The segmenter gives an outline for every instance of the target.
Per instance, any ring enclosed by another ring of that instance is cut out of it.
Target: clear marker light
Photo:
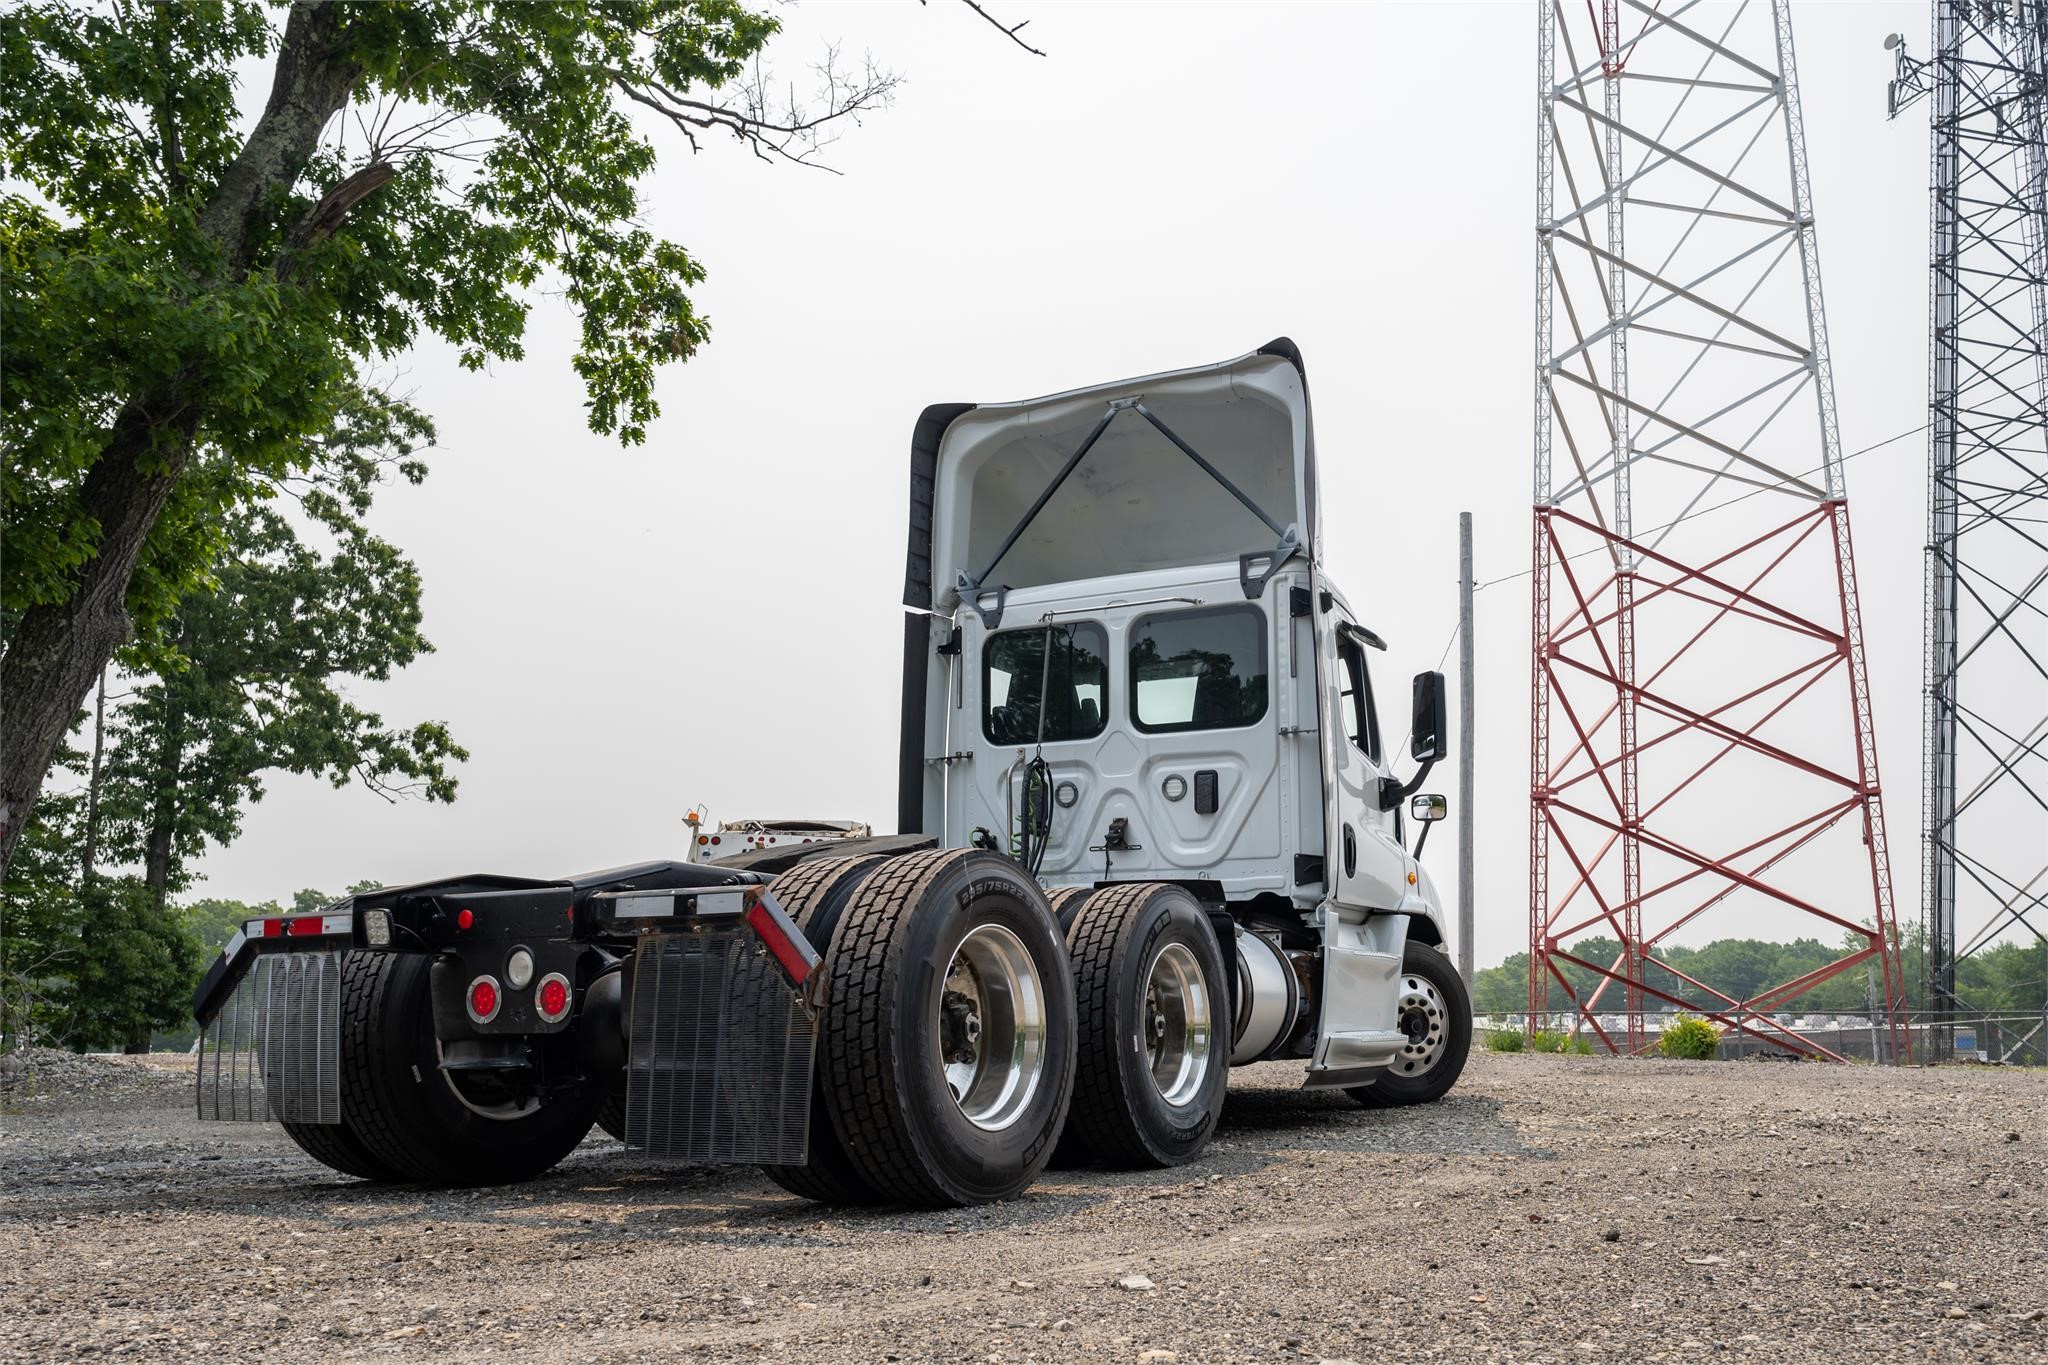
[[[506,978],[512,988],[522,990],[532,981],[535,967],[534,960],[530,952],[524,948],[515,948],[508,957],[506,965]]]
[[[372,910],[363,912],[362,920],[365,942],[369,947],[389,947],[391,940],[391,924],[389,912],[384,910]]]

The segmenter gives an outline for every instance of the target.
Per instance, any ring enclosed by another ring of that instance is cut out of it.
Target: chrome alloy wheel
[[[1148,1055],[1153,1083],[1168,1105],[1178,1107],[1189,1103],[1201,1090],[1209,1067],[1213,1038],[1209,994],[1195,954],[1183,944],[1167,943],[1155,955],[1147,972],[1141,1042]]]
[[[972,930],[955,951],[940,992],[937,1038],[941,1064],[949,1091],[964,1117],[983,1130],[1000,1131],[1016,1121],[1031,1101],[1046,1070],[1047,1005],[1040,977],[1028,949],[1011,929],[986,923]]]
[[[1423,977],[1411,974],[1403,977],[1403,990],[1397,1005],[1397,1026],[1407,1037],[1389,1070],[1405,1076],[1416,1076],[1428,1071],[1442,1054],[1448,1037],[1449,1014],[1444,998],[1435,985]]]

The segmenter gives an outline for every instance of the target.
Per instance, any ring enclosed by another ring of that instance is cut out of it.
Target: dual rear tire
[[[1037,885],[1005,857],[974,849],[910,854],[869,867],[837,866],[791,884],[811,867],[804,864],[773,886],[824,956],[825,985],[808,1162],[800,1167],[768,1168],[771,1178],[796,1193],[828,1202],[952,1206],[1012,1198],[1031,1184],[1049,1160],[1068,1113],[1077,1047],[1073,985],[1058,928]]]
[[[593,1085],[553,1091],[538,1103],[523,1104],[487,1094],[465,1094],[441,1068],[430,997],[430,959],[424,954],[351,952],[344,955],[340,1009],[340,1124],[284,1124],[287,1133],[308,1155],[337,1171],[364,1179],[453,1187],[513,1183],[544,1174],[580,1143],[594,1123],[604,1095]]]
[[[1198,1156],[1215,1129],[1227,1077],[1226,982],[1216,937],[1198,903],[1178,887],[1145,884],[1044,893],[1008,859],[982,851],[952,850],[899,857],[819,860],[800,865],[773,883],[773,893],[821,955],[826,976],[806,1163],[763,1170],[790,1192],[830,1204],[960,1205],[1012,1198],[1031,1184],[1055,1153],[1122,1166],[1170,1166]]]
[[[1229,1038],[1218,1026],[1230,1018],[1228,986],[1216,935],[1199,903],[1184,889],[1153,882],[1104,887],[1073,903],[1066,938],[1074,977],[1081,1048],[1064,1156],[1122,1167],[1168,1167],[1191,1161],[1206,1147],[1220,1118],[1227,1081]]]

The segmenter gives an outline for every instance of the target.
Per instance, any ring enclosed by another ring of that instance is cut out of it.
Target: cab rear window
[[[1101,734],[1105,728],[1108,690],[1107,636],[1100,624],[1078,622],[1002,632],[988,637],[983,646],[984,733],[991,743],[1008,746],[1087,739]]]
[[[1131,627],[1129,659],[1132,714],[1138,729],[1149,733],[1236,728],[1253,724],[1265,716],[1268,704],[1268,671],[1265,617],[1257,606],[1242,604],[1141,617]]]

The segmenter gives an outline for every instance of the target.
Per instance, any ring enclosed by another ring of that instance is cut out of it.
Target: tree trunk
[[[73,574],[71,595],[65,602],[32,607],[23,613],[0,661],[0,873],[9,865],[21,831],[61,744],[94,681],[134,630],[124,602],[142,547],[188,462],[207,398],[195,374],[168,375],[122,406],[82,490],[83,512],[99,526],[98,552]],[[222,249],[226,279],[243,277],[251,267],[250,218],[296,182],[329,119],[344,107],[361,73],[343,54],[339,40],[343,11],[326,0],[294,2],[277,53],[272,90],[262,114],[197,221]]]
[[[106,687],[106,673],[104,668],[99,676],[95,709],[93,750],[89,776],[81,868],[81,888],[89,886],[95,876],[99,801],[104,750]]]
[[[178,789],[183,753],[184,713],[175,700],[175,688],[167,683],[163,689],[166,711],[162,719],[162,745],[156,760],[149,824],[145,847],[145,883],[153,912],[162,916],[166,907],[172,858],[174,853]]]
[[[120,412],[105,450],[88,474],[82,492],[84,511],[100,525],[99,552],[76,572],[74,595],[65,603],[38,605],[24,612],[0,662],[0,871],[10,861],[25,819],[86,695],[133,630],[125,605],[126,592],[147,537],[188,460],[197,419],[196,409],[173,395],[153,402],[131,400]]]

